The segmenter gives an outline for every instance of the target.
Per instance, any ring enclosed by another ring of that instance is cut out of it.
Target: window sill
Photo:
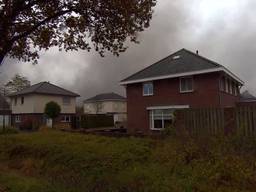
[[[144,98],[145,97],[153,96],[153,94],[145,95],[143,93]]]
[[[163,128],[150,128],[150,130],[155,131],[163,131],[165,129]]]
[[[180,93],[191,93],[195,91],[193,90],[189,91],[180,91]]]
[[[237,95],[224,91],[220,90],[221,93],[226,94],[231,96],[238,97],[239,95],[238,93]]]

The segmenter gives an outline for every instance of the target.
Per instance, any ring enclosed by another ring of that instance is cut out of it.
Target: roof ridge
[[[195,53],[191,51],[184,48],[184,50],[190,54],[191,54],[205,60],[217,66],[218,67],[222,67],[224,66],[220,64],[205,57]]]
[[[109,93],[104,93],[95,95],[84,100],[84,102],[92,102],[99,101],[114,100],[125,100],[127,99],[123,96],[119,94],[112,92],[107,92]],[[118,97],[120,98],[100,98],[98,97],[105,96],[110,96],[109,95],[113,96],[113,95]]]
[[[51,85],[61,89],[68,92],[76,95],[79,95],[75,93],[66,89],[56,85],[49,82],[45,82],[43,83],[47,83]]]
[[[122,82],[126,80],[127,79],[128,79],[133,76],[151,67],[168,58],[183,50],[187,50],[184,48],[181,49],[167,56],[162,59],[161,59],[150,65],[145,68],[142,69],[133,74],[122,80],[120,81]]]
[[[43,84],[48,82],[41,82],[37,84],[41,84],[41,85],[37,87],[34,91],[36,92],[36,90],[37,90],[41,87],[42,87]],[[35,85],[37,85],[36,83]]]
[[[44,81],[30,86],[21,90],[22,91],[16,92],[14,93],[9,95],[9,97],[15,96],[16,95],[29,94],[33,93],[38,94],[52,94],[57,95],[62,94],[70,96],[76,96],[74,97],[81,96],[73,92],[58,86],[49,82]],[[50,91],[48,90],[50,86],[54,90],[58,90],[57,92],[50,89]]]

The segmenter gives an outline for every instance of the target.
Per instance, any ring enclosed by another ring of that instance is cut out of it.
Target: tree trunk
[[[2,65],[4,60],[4,57],[1,53],[0,55],[0,65]]]

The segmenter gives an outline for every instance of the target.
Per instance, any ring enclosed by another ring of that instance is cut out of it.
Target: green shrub
[[[93,128],[106,127],[110,127],[114,126],[114,122],[112,114],[111,116],[109,115],[103,115],[99,114],[101,115],[86,115],[82,116],[81,123],[81,127],[84,128]]]
[[[4,127],[0,127],[0,134],[14,134],[18,133],[18,130],[16,128],[10,126],[3,128]]]

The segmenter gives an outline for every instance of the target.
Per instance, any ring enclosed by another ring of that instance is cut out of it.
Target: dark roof
[[[42,83],[35,84],[29,87],[23,89],[23,90],[10,94],[9,97],[20,95],[32,94],[39,94],[56,95],[61,95],[65,96],[78,97],[79,95],[77,94],[62,88],[58,86],[52,84],[48,82],[40,82]]]
[[[117,101],[115,100],[121,101],[125,101],[126,99],[126,98],[122,96],[112,92],[113,93],[105,93],[97,95],[91,98],[85,100],[84,102],[89,102],[104,101]]]
[[[197,71],[202,70],[212,69],[222,67],[224,67],[217,63],[185,49],[182,49],[178,51],[148,67],[140,71],[121,81],[121,82],[137,80],[148,78],[151,78],[161,76],[176,74],[181,73]]]
[[[249,102],[256,101],[256,97],[252,95],[249,91],[247,91],[243,92],[240,96],[240,101],[243,102]]]
[[[0,110],[4,110],[2,109],[7,110],[11,109],[10,108],[9,104],[8,103],[4,97],[4,95],[3,97],[0,93]]]

